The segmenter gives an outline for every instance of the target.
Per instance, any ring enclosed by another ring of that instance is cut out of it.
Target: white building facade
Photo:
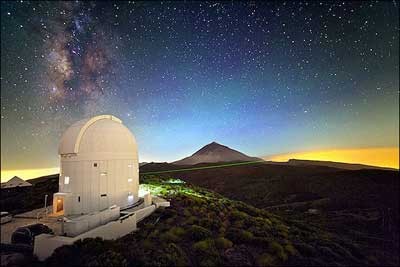
[[[82,215],[104,210],[116,205],[122,209],[133,205],[138,201],[139,181],[139,171],[137,147],[135,138],[128,128],[123,125],[121,120],[111,115],[103,115],[79,121],[68,128],[63,135],[59,146],[60,164],[59,193],[54,194],[53,203],[53,213],[66,216]]]

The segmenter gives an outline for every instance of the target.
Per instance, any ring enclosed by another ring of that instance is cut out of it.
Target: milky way
[[[47,31],[47,27],[44,29],[48,36],[47,47],[49,53],[47,54],[50,94],[50,98],[55,101],[80,102],[87,100],[96,100],[99,96],[104,94],[104,83],[111,71],[111,56],[104,44],[104,34],[99,23],[99,18],[92,15],[93,4],[86,4],[75,2],[65,2],[59,16],[56,16],[51,23],[56,30],[52,32]]]
[[[99,114],[112,114],[120,118],[136,134],[141,161],[171,161],[186,156],[205,144],[216,141],[255,156],[319,149],[398,146],[399,124],[399,13],[396,1],[378,2],[300,2],[296,1],[280,2],[132,2],[56,2],[2,1],[1,8],[1,169],[42,168],[58,166],[57,147],[62,132],[72,123],[83,118]]]

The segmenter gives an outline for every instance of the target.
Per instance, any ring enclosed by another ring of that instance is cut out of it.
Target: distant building
[[[32,184],[16,176],[15,176],[8,181],[3,183],[1,183],[1,188],[4,189],[9,188],[24,187],[28,187],[32,186]]]
[[[134,137],[130,130],[122,124],[121,120],[111,115],[103,115],[79,121],[68,128],[62,137],[59,147],[59,154],[61,158],[59,182],[59,192],[53,195],[53,213],[66,216],[87,214],[103,210],[113,206],[124,208],[131,206],[139,200],[138,192],[139,188],[139,176],[137,145]]]

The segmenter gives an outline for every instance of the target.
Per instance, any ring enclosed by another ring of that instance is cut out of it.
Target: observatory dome
[[[137,147],[135,139],[133,135],[127,127],[125,127],[119,119],[111,115],[102,115],[82,120],[75,123],[66,130],[61,139],[58,152],[63,157],[75,156],[92,158],[103,159],[133,158],[137,159]]]

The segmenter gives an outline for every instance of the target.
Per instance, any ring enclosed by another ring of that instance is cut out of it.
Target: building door
[[[108,178],[107,167],[107,162],[105,161],[100,161],[99,164],[99,177],[100,197],[100,210],[102,210],[108,208],[108,193],[107,182]]]
[[[63,210],[63,202],[64,198],[58,197],[56,203],[56,213],[62,212]]]

